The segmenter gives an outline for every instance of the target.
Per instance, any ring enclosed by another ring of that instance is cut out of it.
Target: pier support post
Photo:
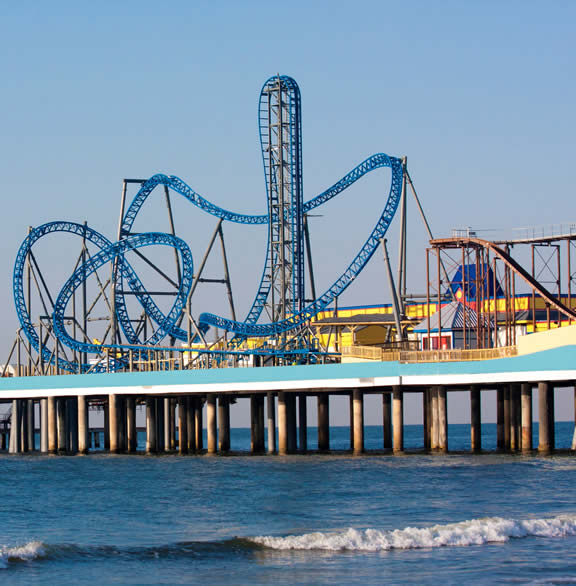
[[[317,398],[318,433],[318,447],[319,451],[329,451],[330,449],[329,409],[329,396],[328,392],[320,393]]]
[[[176,398],[172,397],[168,399],[169,413],[169,420],[170,424],[169,437],[169,447],[170,451],[176,450],[176,402],[177,404]]]
[[[278,394],[278,453],[285,456],[288,452],[288,429],[287,416],[286,393],[283,391],[279,391]]]
[[[404,445],[403,441],[404,437],[403,406],[403,393],[402,388],[398,386],[393,386],[393,451],[397,453],[404,451]]]
[[[307,399],[306,395],[302,393],[298,395],[298,417],[299,447],[299,451],[303,452],[307,452]]]
[[[204,400],[203,397],[196,397],[195,414],[196,446],[196,450],[199,452],[203,450],[204,443],[203,440],[203,404]]]
[[[353,402],[354,444],[353,451],[355,455],[361,455],[364,451],[364,401],[362,389],[354,389],[352,396]]]
[[[20,400],[12,400],[12,407],[10,425],[9,453],[19,453],[21,450],[21,417]]]
[[[349,395],[349,438],[350,450],[354,452],[354,394],[352,391]]]
[[[448,422],[447,399],[447,392],[445,387],[438,387],[437,391],[438,397],[438,448],[440,452],[448,452]]]
[[[533,442],[532,438],[533,434],[533,424],[532,401],[532,386],[528,383],[523,383],[521,386],[521,410],[522,432],[522,440],[521,447],[523,452],[531,452],[533,448]]]
[[[439,423],[438,400],[438,391],[437,387],[431,387],[429,390],[430,394],[431,412],[431,451],[435,451],[438,450],[439,444]]]
[[[265,451],[264,438],[264,396],[255,394],[250,397],[251,421],[251,453],[261,453]]]
[[[54,455],[57,451],[58,446],[57,439],[57,415],[56,398],[52,396],[47,398],[48,438],[48,452]]]
[[[500,387],[501,388],[497,388],[496,396],[497,404],[497,449],[500,450],[505,450],[505,437],[504,396],[504,388]]]
[[[511,447],[511,385],[507,385],[504,389],[504,442],[505,446],[504,447],[506,451],[510,451]]]
[[[48,403],[46,398],[40,400],[40,449],[42,453],[48,453]]]
[[[425,388],[422,393],[423,429],[423,446],[426,452],[430,450],[431,437],[430,430],[430,414],[431,416],[429,390]]]
[[[188,415],[188,408],[187,397],[182,396],[178,398],[178,450],[181,455],[188,453],[188,433],[187,429]]]
[[[218,434],[219,442],[219,451],[226,454],[230,449],[230,398],[226,395],[220,395],[218,399],[218,413],[219,435]]]
[[[172,409],[172,402],[170,398],[167,397],[163,399],[163,445],[164,451],[168,452],[172,450],[172,426],[173,420],[171,415]]]
[[[287,428],[288,430],[287,445],[289,453],[294,453],[297,448],[297,422],[296,399],[296,393],[290,392],[286,394],[287,416]]]
[[[547,382],[540,382],[538,386],[539,412],[539,440],[538,451],[544,453],[551,452],[554,448],[554,438],[553,434],[554,418],[554,404],[553,387]]]
[[[57,434],[58,440],[58,452],[66,453],[67,442],[67,438],[66,411],[66,398],[61,397],[57,399],[57,424],[58,430]]]
[[[79,395],[77,399],[78,409],[78,449],[79,453],[84,454],[88,453],[89,445],[89,436],[88,413],[87,397],[83,395]]]
[[[136,414],[136,397],[126,397],[126,434],[127,450],[130,454],[136,452],[137,448],[137,437]]]
[[[155,398],[147,397],[146,402],[146,453],[153,453],[157,451],[157,432],[156,411],[157,403]]]
[[[109,451],[116,454],[119,450],[119,420],[118,397],[114,394],[110,394],[108,399],[109,417]]]
[[[382,394],[383,420],[383,447],[385,450],[392,449],[393,446],[392,441],[392,396],[390,392],[385,392]]]
[[[276,421],[275,398],[274,393],[270,392],[267,395],[267,426],[268,446],[267,448],[268,454],[274,454],[276,451]]]
[[[482,450],[481,435],[481,389],[473,385],[470,389],[471,426],[471,452],[479,452]]]
[[[217,425],[216,402],[216,395],[212,393],[208,394],[206,403],[207,409],[206,417],[207,419],[207,453],[211,455],[217,453]]]
[[[196,397],[192,396],[187,396],[186,400],[188,408],[187,411],[187,441],[188,449],[189,453],[196,451],[196,416],[195,411],[196,401]]]
[[[511,384],[509,388],[510,396],[510,451],[515,452],[519,450],[519,429],[518,425],[520,412],[519,411],[520,395],[519,397],[520,389],[518,384]]]
[[[27,410],[27,416],[26,427],[28,436],[27,439],[27,446],[29,451],[35,451],[35,401],[31,399],[27,401],[28,405]]]

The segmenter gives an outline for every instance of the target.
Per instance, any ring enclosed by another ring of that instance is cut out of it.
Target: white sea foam
[[[15,546],[0,546],[0,569],[4,569],[7,568],[10,562],[19,561],[28,561],[45,555],[44,543],[37,541],[33,541],[23,545]]]
[[[254,543],[278,550],[319,550],[384,551],[396,549],[409,549],[480,545],[488,543],[506,542],[513,538],[521,538],[530,536],[547,537],[562,537],[576,535],[576,515],[561,515],[551,518],[516,520],[495,517],[469,520],[457,523],[420,528],[410,527],[389,531],[374,529],[357,530],[352,528],[342,532],[328,533],[313,533],[283,537],[260,536],[251,539]]]

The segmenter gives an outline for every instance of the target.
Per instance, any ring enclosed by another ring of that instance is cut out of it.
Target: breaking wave
[[[326,533],[318,532],[284,537],[262,536],[250,539],[258,545],[277,550],[367,551],[372,552],[400,549],[412,549],[468,546],[506,542],[512,539],[530,537],[551,537],[556,538],[576,535],[576,515],[560,515],[549,518],[518,520],[495,517],[469,520],[461,522],[421,528],[413,527],[388,531],[373,529],[358,530],[351,528],[343,532]]]
[[[19,562],[28,561],[45,556],[45,552],[44,543],[37,541],[32,541],[23,545],[13,546],[0,546],[0,569],[4,569],[7,568],[9,563],[14,562]]]

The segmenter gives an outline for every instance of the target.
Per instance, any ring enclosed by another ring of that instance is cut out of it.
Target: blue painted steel
[[[255,299],[244,321],[235,321],[209,313],[200,314],[199,322],[201,329],[213,326],[235,333],[236,342],[248,336],[274,336],[297,328],[323,310],[350,285],[363,269],[374,253],[392,221],[400,199],[403,172],[401,160],[381,153],[370,156],[329,188],[309,201],[302,203],[300,93],[296,82],[290,77],[271,78],[263,85],[259,105],[259,124],[267,192],[277,189],[278,175],[270,167],[270,158],[266,156],[266,150],[271,148],[270,135],[270,112],[265,109],[265,88],[280,79],[289,89],[287,138],[289,142],[288,190],[292,203],[287,218],[280,218],[269,197],[268,214],[250,215],[230,211],[213,204],[196,192],[178,177],[156,174],[144,183],[128,207],[122,220],[120,241],[114,244],[97,232],[83,225],[66,222],[52,222],[33,229],[18,251],[14,269],[13,286],[16,309],[23,331],[38,352],[39,340],[27,308],[24,290],[24,276],[26,260],[33,244],[48,233],[67,232],[85,238],[98,247],[101,251],[78,268],[66,283],[57,298],[54,309],[54,330],[64,344],[81,352],[100,352],[104,349],[145,351],[157,348],[161,340],[168,334],[180,340],[187,340],[186,332],[175,325],[183,309],[192,281],[192,257],[188,246],[181,240],[171,235],[159,233],[132,234],[135,219],[146,200],[158,186],[166,186],[206,213],[226,221],[250,225],[268,225],[268,246],[262,275]],[[322,295],[304,307],[303,236],[301,226],[303,214],[310,212],[338,195],[368,173],[384,167],[391,168],[391,183],[387,201],[380,217],[365,243],[347,268]],[[108,262],[115,262],[115,306],[117,319],[129,343],[121,345],[95,345],[72,339],[65,330],[63,323],[64,310],[72,294],[93,271]],[[179,250],[184,268],[174,304],[167,316],[158,308],[123,255],[131,249],[155,244],[166,245]],[[291,275],[292,303],[285,319],[273,319],[268,323],[257,323],[271,295],[273,284],[271,279],[272,271],[279,263],[278,252],[272,247],[273,226],[283,219],[288,222],[297,241],[290,250],[291,261],[295,267]],[[126,281],[147,314],[158,326],[147,340],[140,340],[129,319],[122,285]],[[78,372],[86,371],[89,366],[71,363],[59,358],[59,367]],[[222,356],[236,354],[233,343],[229,350],[209,353]],[[255,354],[275,353],[279,350],[272,348],[249,351]],[[43,348],[43,360],[54,363],[54,358]]]

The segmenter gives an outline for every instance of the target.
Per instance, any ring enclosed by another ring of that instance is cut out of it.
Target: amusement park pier
[[[301,106],[300,90],[292,77],[275,75],[266,81],[260,93],[258,120],[267,196],[267,212],[256,215],[234,212],[215,205],[177,177],[157,174],[148,179],[124,179],[116,239],[110,239],[84,223],[55,221],[31,227],[16,256],[13,277],[14,299],[20,326],[0,379],[0,401],[10,406],[0,425],[0,449],[11,452],[86,453],[101,439],[110,452],[137,453],[137,410],[145,409],[146,453],[177,451],[182,454],[230,454],[233,405],[240,399],[250,400],[252,453],[284,454],[308,452],[308,410],[311,396],[316,402],[319,452],[330,452],[330,402],[334,395],[350,398],[350,451],[364,454],[364,397],[369,394],[382,397],[382,452],[404,453],[405,396],[416,393],[422,399],[423,451],[448,452],[448,404],[452,392],[469,392],[471,451],[481,453],[481,404],[495,397],[498,451],[551,453],[555,448],[555,394],[576,392],[576,300],[573,296],[576,225],[528,233],[516,238],[487,239],[475,230],[455,231],[450,238],[434,238],[407,168],[407,158],[378,153],[370,156],[321,193],[305,201],[303,192]],[[366,240],[337,277],[321,288],[313,267],[311,213],[374,171],[388,174],[388,195],[375,194],[384,203]],[[252,303],[244,319],[237,317],[225,233],[229,224],[261,226],[267,237],[263,271]],[[368,307],[340,307],[339,300],[375,255],[381,256],[392,302]],[[428,235],[423,293],[416,295],[407,292],[408,197],[416,207]],[[177,235],[174,194],[216,222],[198,265],[186,240]],[[55,286],[40,260],[43,242],[63,236],[78,242],[72,273]],[[229,310],[226,315],[196,311],[197,290],[205,284],[220,285]],[[158,198],[164,201],[169,231],[142,230],[140,212]],[[394,268],[388,249],[387,231],[394,219],[399,224],[398,261]],[[537,399],[538,443],[533,445],[533,402]],[[207,274],[220,247],[221,275]],[[104,413],[103,431],[91,422],[90,410]],[[143,268],[153,275],[153,280],[142,277]],[[168,254],[159,262],[157,250]]]

